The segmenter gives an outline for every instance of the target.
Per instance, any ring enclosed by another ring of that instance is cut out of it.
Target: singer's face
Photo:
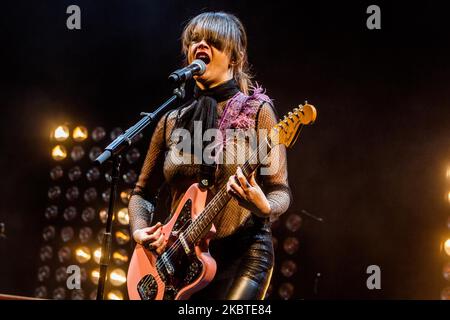
[[[200,76],[193,77],[201,88],[209,87],[213,87],[221,83],[232,79],[233,75],[232,70],[230,67],[230,58],[228,54],[223,51],[221,51],[214,46],[207,43],[204,39],[199,41],[193,41],[189,47],[188,56],[188,64],[192,63],[193,60],[198,59],[203,60],[206,64],[206,71]]]

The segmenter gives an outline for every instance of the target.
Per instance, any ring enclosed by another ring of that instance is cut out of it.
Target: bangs
[[[239,23],[232,18],[232,16],[222,13],[204,13],[194,18],[186,27],[183,34],[183,47],[185,51],[192,42],[197,42],[203,39],[209,44],[221,51],[231,53],[236,45],[237,44],[242,45],[240,36]]]

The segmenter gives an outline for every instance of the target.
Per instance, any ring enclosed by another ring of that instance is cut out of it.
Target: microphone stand
[[[146,127],[154,121],[160,118],[163,113],[169,109],[173,103],[185,97],[185,84],[184,81],[181,85],[173,90],[173,95],[161,105],[152,113],[140,112],[144,117],[118,137],[106,147],[102,154],[100,154],[94,162],[99,165],[111,158],[112,164],[112,171],[110,185],[110,194],[108,211],[107,215],[106,228],[102,243],[100,265],[100,269],[97,292],[97,300],[103,300],[106,279],[107,269],[110,262],[112,241],[112,220],[114,212],[114,207],[117,191],[118,183],[120,175],[121,154],[131,146],[133,139]]]

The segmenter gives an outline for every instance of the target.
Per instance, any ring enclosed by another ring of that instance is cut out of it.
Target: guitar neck
[[[206,206],[204,209],[184,233],[185,238],[192,243],[195,243],[204,233],[211,224],[215,218],[225,206],[231,198],[227,191],[227,184],[225,181],[221,186],[216,194]],[[259,167],[261,163],[256,159],[259,159],[262,150],[267,150],[267,154],[271,151],[271,145],[265,138],[259,145],[258,150],[253,152],[247,161],[241,167],[243,174],[247,177]]]

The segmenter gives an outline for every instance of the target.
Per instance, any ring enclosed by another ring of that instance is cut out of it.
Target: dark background
[[[14,1],[2,3],[0,27],[2,33],[0,98],[1,184],[0,220],[6,223],[8,239],[0,240],[0,292],[32,295],[36,281],[37,255],[48,186],[49,150],[49,131],[60,122],[82,123],[89,128],[99,125],[128,127],[138,119],[140,111],[150,111],[171,93],[166,78],[182,61],[179,40],[182,27],[188,19],[205,10],[222,10],[234,13],[242,20],[248,31],[250,60],[257,81],[265,87],[281,115],[306,99],[318,108],[317,124],[305,129],[299,141],[289,153],[289,175],[295,201],[290,211],[305,209],[325,219],[322,224],[306,219],[302,229],[299,264],[304,276],[300,284],[304,298],[333,298],[438,299],[443,287],[441,241],[446,234],[448,206],[444,196],[450,187],[444,176],[450,159],[450,59],[448,14],[440,2],[417,3],[396,1],[395,5],[376,2],[382,10],[382,30],[366,29],[366,9],[372,2],[356,4],[332,4],[320,1],[284,4],[280,1],[84,1]],[[66,29],[66,7],[72,4],[81,6],[82,29],[78,31]],[[366,287],[366,267],[373,264],[381,266],[381,290],[370,291]],[[312,277],[317,271],[322,273],[318,296],[311,293]]]

